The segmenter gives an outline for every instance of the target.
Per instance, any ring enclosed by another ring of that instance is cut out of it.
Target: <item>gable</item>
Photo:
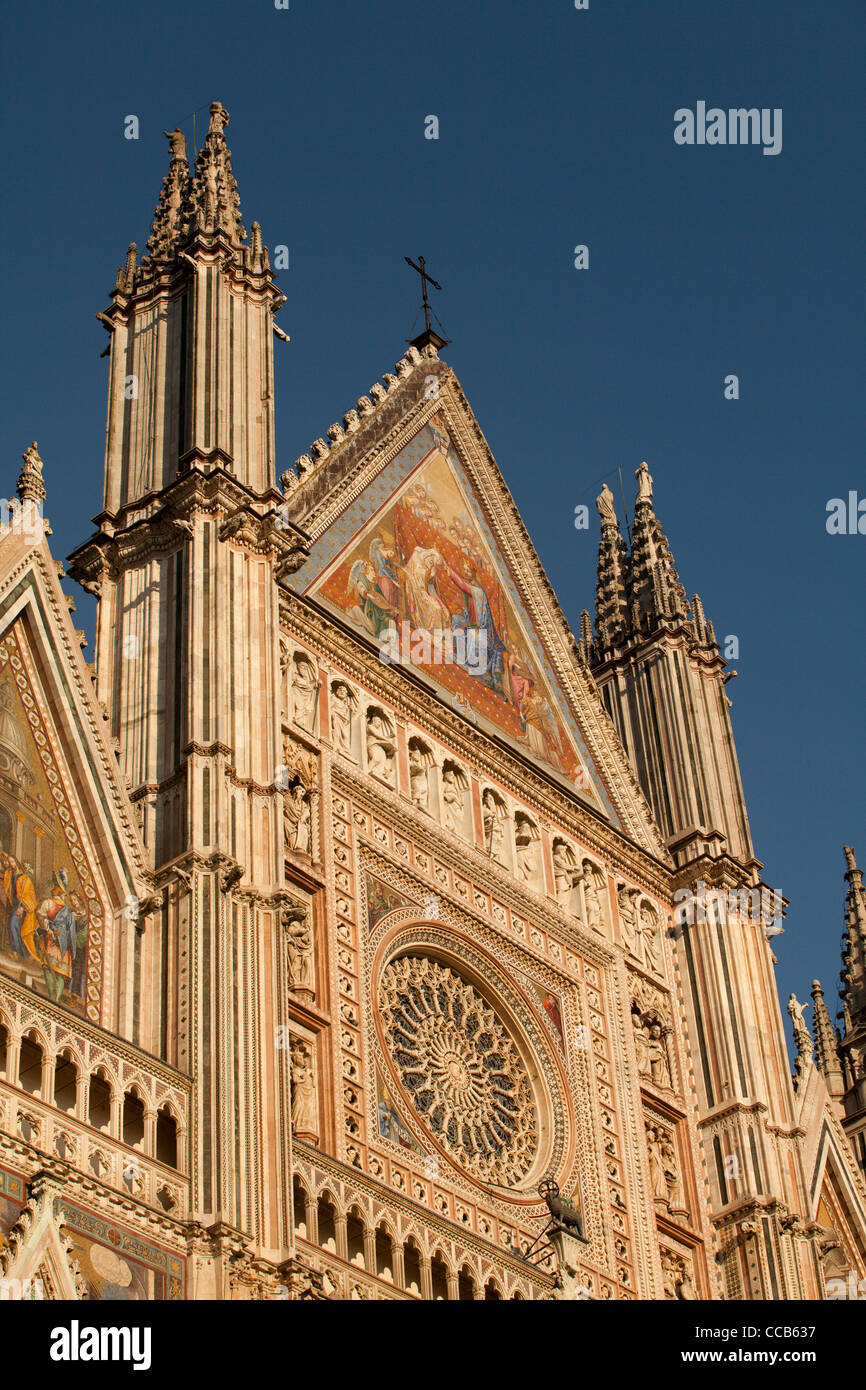
[[[0,979],[10,980],[37,996],[102,1026],[112,1026],[109,977],[116,945],[116,928],[126,901],[143,896],[144,854],[133,827],[131,808],[99,726],[100,717],[46,544],[30,551],[19,567],[0,570]],[[2,560],[15,558],[5,548]]]
[[[313,542],[307,562],[287,580],[289,587],[314,599],[379,647],[380,660],[410,662],[430,680],[439,695],[480,729],[502,739],[573,788],[618,826],[619,820],[602,777],[563,690],[512,569],[497,544],[490,523],[440,416],[422,427]]]

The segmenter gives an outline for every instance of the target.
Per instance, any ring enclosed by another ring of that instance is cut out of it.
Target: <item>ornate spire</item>
[[[839,993],[844,1005],[846,1027],[850,1030],[866,1024],[866,898],[864,894],[862,870],[858,868],[853,847],[843,846],[847,867],[845,875],[848,885],[845,903],[845,933],[843,937],[843,970],[840,977],[844,987]]]
[[[685,592],[678,575],[667,539],[653,510],[653,484],[647,465],[644,461],[635,472],[638,488],[632,538],[629,595],[629,613],[632,624],[643,630],[651,629],[659,618],[686,617],[688,610]]]
[[[626,590],[628,563],[627,550],[620,531],[611,490],[605,482],[596,503],[601,521],[601,537],[599,546],[596,593],[596,626],[600,647],[604,649],[614,645],[626,622]]]
[[[835,1099],[840,1099],[844,1093],[843,1073],[838,1050],[838,1036],[825,1004],[823,990],[818,980],[813,980],[811,992],[813,1003],[813,1022],[815,1041],[815,1058],[817,1068],[824,1078],[830,1095]]]
[[[37,444],[34,440],[23,454],[23,465],[17,484],[18,495],[22,502],[29,501],[40,503],[44,501],[46,496],[46,491],[43,479],[43,464],[38,452]]]
[[[218,100],[210,105],[210,124],[205,142],[198,156],[191,192],[191,208],[195,229],[206,233],[225,232],[236,247],[246,239],[246,232],[240,221],[240,199],[224,134],[229,121],[229,114]]]
[[[164,179],[147,244],[148,253],[154,260],[167,259],[188,230],[189,214],[190,174],[186,152],[186,139],[180,128],[169,132],[163,132],[170,144],[171,159],[168,173]],[[131,292],[133,285],[129,284],[126,292]]]

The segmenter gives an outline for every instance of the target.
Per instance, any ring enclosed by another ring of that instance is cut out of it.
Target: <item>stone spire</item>
[[[628,569],[628,556],[625,543],[620,532],[611,490],[605,482],[596,504],[601,521],[601,537],[599,545],[596,594],[596,626],[600,648],[605,649],[614,645],[626,623],[626,589]]]
[[[670,548],[653,508],[652,479],[645,461],[634,473],[638,484],[630,561],[629,618],[632,628],[650,631],[661,618],[683,618],[688,612],[685,592],[678,575]]]
[[[148,252],[154,260],[163,260],[169,257],[188,230],[190,212],[189,201],[191,182],[186,150],[186,140],[182,130],[177,129],[164,133],[170,144],[171,156],[168,174],[164,178],[147,245]],[[134,287],[130,283],[128,291]]]
[[[833,1099],[840,1099],[844,1093],[843,1074],[838,1049],[838,1036],[825,1004],[823,989],[818,980],[813,980],[811,992],[813,1003],[813,1023],[815,1043],[815,1060],[817,1068],[823,1077],[829,1092]]]
[[[839,995],[843,1002],[846,1027],[849,1031],[854,1028],[866,1026],[866,898],[864,894],[862,870],[858,868],[854,850],[849,846],[844,846],[847,868],[845,876],[848,886],[845,903],[845,933],[843,939],[843,970],[840,977],[844,986]]]
[[[18,495],[22,502],[30,501],[38,504],[44,501],[46,496],[46,491],[43,479],[43,464],[38,452],[37,444],[34,440],[23,454],[23,464],[17,484]]]
[[[229,114],[218,100],[210,105],[210,123],[206,139],[198,157],[190,195],[192,221],[196,230],[207,233],[224,232],[235,247],[246,240],[246,232],[240,221],[240,197],[232,170],[229,150],[226,145],[224,132],[229,122]]]

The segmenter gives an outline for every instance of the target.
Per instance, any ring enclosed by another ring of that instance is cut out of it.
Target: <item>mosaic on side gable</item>
[[[0,972],[58,1004],[98,1022],[101,974],[102,911],[55,760],[48,734],[30,683],[23,648],[12,631],[0,643]]]
[[[362,497],[320,540],[293,582],[348,617],[357,628],[386,648],[391,630],[414,663],[445,689],[453,707],[472,720],[482,720],[525,752],[589,794],[611,816],[614,812],[586,754],[577,731],[509,571],[495,549],[492,537],[451,444],[439,429],[428,427],[384,471],[386,476],[376,480],[374,497]],[[454,660],[441,659],[446,649]]]

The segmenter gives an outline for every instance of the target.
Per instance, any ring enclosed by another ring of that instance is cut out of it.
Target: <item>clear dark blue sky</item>
[[[278,453],[286,467],[400,357],[417,311],[417,286],[402,257],[422,253],[445,288],[435,305],[454,344],[447,350],[572,623],[594,599],[596,531],[575,532],[572,513],[622,467],[632,499],[632,472],[645,457],[655,478],[656,504],[688,592],[700,591],[718,634],[739,636],[733,719],[756,847],[768,880],[792,899],[786,935],[776,939],[782,995],[821,974],[832,1010],[836,997],[845,841],[866,857],[862,787],[864,740],[864,537],[826,534],[827,499],[866,489],[861,415],[863,294],[862,101],[864,14],[861,0],[592,0],[584,13],[569,0],[438,0],[437,4],[295,0],[282,12],[269,0],[155,0],[147,6],[51,2],[5,9],[2,85],[6,164],[3,491],[13,488],[22,450],[35,436],[44,459],[56,556],[84,539],[100,506],[108,339],[96,320],[130,239],[143,246],[168,158],[162,131],[178,124],[200,141],[215,97],[232,112],[228,136],[246,224],[258,218],[267,244],[291,248],[281,323],[293,342],[276,345]],[[673,138],[675,109],[707,106],[783,108],[783,150],[773,158],[752,147],[677,147]],[[574,245],[590,246],[590,270],[573,269]],[[723,378],[739,375],[740,400],[723,399]],[[92,629],[92,604],[77,591],[79,621]],[[124,139],[126,115],[140,117],[140,140]],[[424,139],[426,115],[439,116],[440,140]]]

